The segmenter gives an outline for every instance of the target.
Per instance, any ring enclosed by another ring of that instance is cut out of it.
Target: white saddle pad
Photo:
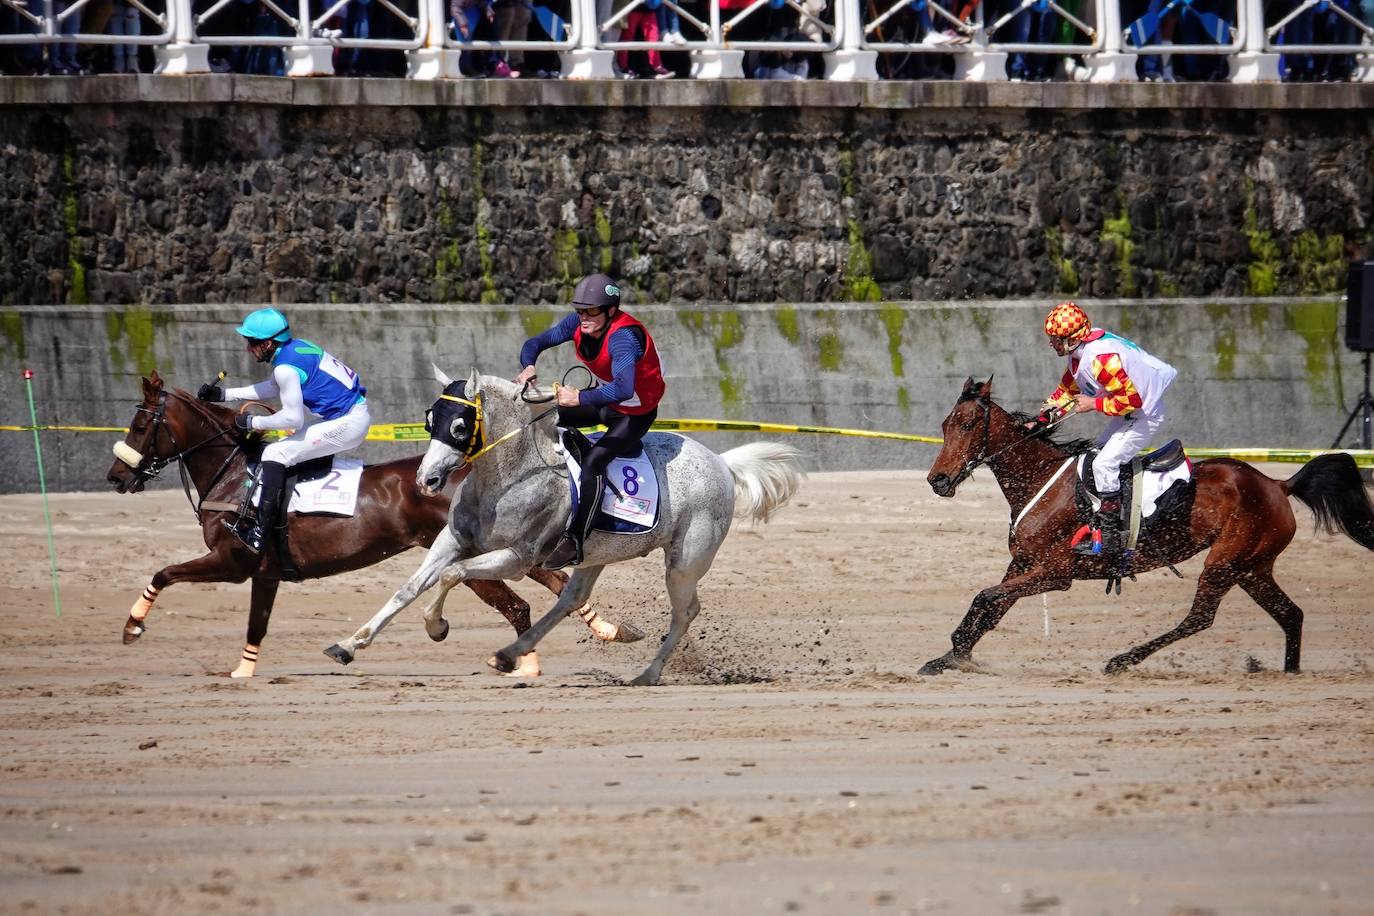
[[[607,481],[623,494],[618,497],[609,485],[605,488],[600,507],[601,513],[650,529],[656,524],[659,502],[659,486],[655,470],[645,454],[641,452],[637,457],[613,459],[607,470]],[[566,460],[574,487],[580,485],[580,465],[568,454]],[[587,437],[594,442],[600,437],[598,433]]]
[[[309,481],[297,481],[290,498],[288,511],[304,514],[324,514],[350,517],[354,515],[364,463],[358,459],[334,457],[331,472]],[[253,504],[257,506],[260,496],[260,487],[253,495]]]
[[[1185,481],[1191,478],[1191,463],[1187,459],[1171,470],[1166,472],[1146,471],[1143,475],[1143,495],[1141,503],[1141,518],[1150,518],[1156,510],[1158,498],[1174,483],[1181,480]],[[1101,500],[1089,492],[1089,498],[1095,511],[1100,507]],[[1080,478],[1084,471],[1083,466],[1087,456],[1079,456],[1077,467]]]

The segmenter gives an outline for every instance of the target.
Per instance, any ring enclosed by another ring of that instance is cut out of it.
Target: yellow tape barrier
[[[862,438],[941,444],[941,438],[909,434],[819,426],[702,419],[670,419],[655,420],[653,429],[693,432],[705,431],[835,435]],[[1187,446],[1189,456],[1197,458],[1226,457],[1253,462],[1304,463],[1319,455],[1335,451],[1349,453],[1360,467],[1374,468],[1374,450],[1280,449],[1245,448],[1209,448]],[[422,424],[378,424],[369,428],[368,441],[417,442],[427,441],[429,437]],[[69,426],[37,426],[38,431],[105,432],[127,433],[127,429],[119,427]],[[0,431],[33,431],[35,427],[26,426],[0,425]]]

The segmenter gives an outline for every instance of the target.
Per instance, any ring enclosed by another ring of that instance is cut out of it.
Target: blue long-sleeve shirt
[[[580,396],[580,404],[591,407],[599,407],[629,400],[634,394],[635,364],[643,357],[644,349],[632,328],[621,328],[612,334],[607,342],[612,362],[612,380],[594,389],[583,391]],[[546,350],[572,340],[579,323],[578,315],[571,313],[555,325],[538,335],[527,340],[520,350],[520,367],[533,366],[539,354]]]

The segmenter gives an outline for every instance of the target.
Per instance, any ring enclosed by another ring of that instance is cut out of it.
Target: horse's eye
[[[450,436],[456,440],[462,438],[466,427],[465,420],[460,417],[453,421],[450,428]]]
[[[969,421],[961,424],[961,429],[965,431],[972,431],[976,425],[976,421]]]

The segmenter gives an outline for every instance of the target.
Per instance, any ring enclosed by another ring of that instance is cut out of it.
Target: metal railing
[[[1304,0],[1297,7],[1275,23],[1265,28],[1265,48],[1275,53],[1286,54],[1367,54],[1374,52],[1374,25],[1364,23],[1349,11],[1331,0]],[[1291,25],[1295,24],[1310,11],[1314,16],[1321,12],[1337,19],[1337,26],[1359,37],[1355,43],[1312,43],[1302,44],[1285,42],[1279,43],[1277,39]]]
[[[93,4],[93,0],[75,0],[58,11],[56,0],[0,0],[0,11],[9,10],[19,28],[33,28],[32,32],[0,33],[0,45],[40,45],[63,44],[160,46],[167,44],[172,34],[169,12],[140,0],[122,0],[126,5],[135,9],[155,28],[151,31],[143,31],[142,21],[137,35],[81,31],[83,14]]]
[[[339,50],[397,50],[409,55],[409,76],[422,79],[460,76],[459,59],[466,52],[545,51],[561,55],[563,75],[579,78],[613,77],[615,55],[638,51],[687,52],[692,62],[692,75],[702,78],[740,77],[746,51],[822,54],[831,79],[875,79],[877,54],[944,54],[956,58],[955,78],[986,80],[1006,79],[1006,55],[1041,55],[1082,59],[1088,80],[1133,82],[1138,57],[1195,55],[1227,58],[1235,81],[1278,80],[1280,55],[1349,55],[1356,65],[1355,79],[1374,80],[1374,25],[1361,21],[1351,0],[1299,0],[1292,11],[1265,23],[1261,0],[1223,0],[1221,7],[1194,0],[1157,0],[1134,22],[1121,23],[1119,0],[1089,0],[1081,14],[1068,8],[1068,0],[1021,0],[988,22],[980,4],[967,0],[962,8],[944,5],[951,0],[796,0],[748,0],[747,5],[722,9],[721,0],[693,4],[685,0],[631,0],[624,8],[597,16],[597,0],[572,0],[566,19],[532,0],[530,14],[546,37],[503,40],[462,34],[450,25],[446,0],[369,0],[370,29],[366,38],[356,24],[358,0],[122,0],[139,14],[142,35],[81,32],[83,17],[89,28],[96,0],[0,0],[0,45],[124,45],[156,47],[162,73],[210,72],[209,47],[231,46],[281,49],[282,71],[291,77],[334,73],[333,55]],[[682,24],[681,36],[659,34],[654,41],[632,40],[618,32],[633,16],[640,20],[661,8],[671,11]],[[1013,37],[1027,25],[1023,17],[1047,17],[1061,41],[1026,41]],[[795,25],[787,34],[759,27],[763,17]],[[1307,38],[1315,33],[1344,40],[1326,44]],[[1162,40],[1171,24],[1175,41]]]

